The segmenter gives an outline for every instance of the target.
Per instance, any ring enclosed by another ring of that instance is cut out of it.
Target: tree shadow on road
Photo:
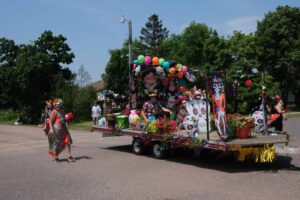
[[[275,173],[282,170],[293,171],[300,172],[300,167],[293,165],[291,162],[293,159],[287,156],[281,156],[277,155],[276,160],[272,163],[256,163],[250,160],[242,162],[236,161],[233,156],[227,155],[220,153],[205,154],[195,157],[190,151],[179,149],[174,152],[174,154],[168,156],[164,159],[168,161],[189,165],[192,165],[198,167],[216,170],[225,172],[230,173],[235,173],[257,171],[261,171]],[[121,146],[116,146],[105,148],[106,150],[110,150],[124,152],[133,154],[131,149],[131,145],[123,145]],[[147,152],[144,156],[152,158],[152,155]]]

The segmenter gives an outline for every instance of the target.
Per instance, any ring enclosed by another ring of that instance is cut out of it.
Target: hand
[[[54,132],[52,128],[51,130],[50,128],[49,133],[52,133],[53,135]]]

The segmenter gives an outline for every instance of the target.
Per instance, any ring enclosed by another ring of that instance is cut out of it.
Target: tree
[[[128,60],[127,53],[126,49],[123,48],[121,49],[110,50],[110,59],[105,69],[105,74],[102,75],[102,79],[104,80],[106,87],[106,89],[111,90],[115,93],[127,96],[129,93],[129,81]]]
[[[209,37],[210,39],[210,30],[208,26],[204,24],[200,24],[195,22],[192,22],[189,26],[185,28],[183,32],[177,39],[179,43],[179,47],[177,49],[173,48],[172,47],[171,54],[172,55],[177,55],[174,57],[181,58],[179,62],[181,62],[189,66],[202,66],[205,60],[203,54],[203,53],[205,42]]]
[[[169,31],[164,27],[163,28],[162,20],[159,20],[158,15],[154,14],[149,17],[147,23],[146,21],[145,27],[142,28],[141,33],[140,39],[142,42],[144,46],[145,50],[145,54],[153,55],[159,55],[159,47],[163,40],[167,38],[168,38]]]
[[[80,87],[82,88],[83,87],[90,83],[91,79],[91,77],[89,73],[88,74],[88,70],[87,72],[82,64],[78,70],[76,78],[76,82],[79,86]]]
[[[300,67],[299,69],[300,61],[300,10],[298,7],[280,6],[275,10],[277,11],[267,13],[262,21],[258,22],[256,34],[257,38],[257,44],[264,50],[260,52],[259,59],[262,65],[280,84],[283,100],[287,103],[288,94],[291,89],[298,91],[300,90]]]
[[[0,106],[4,108],[12,108],[16,107],[16,103],[15,98],[17,96],[18,92],[16,85],[16,59],[19,47],[15,44],[13,40],[11,40],[4,38],[0,38],[0,83],[1,81],[0,88]]]
[[[62,64],[68,64],[72,62],[74,55],[66,42],[66,38],[61,35],[54,36],[51,31],[44,31],[38,39],[31,44],[27,44],[15,45],[13,41],[4,38],[0,39],[0,66],[1,74],[0,79],[1,83],[0,90],[0,104],[6,108],[13,107],[27,116],[28,122],[36,122],[39,117],[41,109],[46,99],[54,97],[58,88],[62,88],[68,82],[73,80],[74,76],[68,68],[62,66]]]
[[[227,69],[227,97],[228,107],[230,111],[245,113],[245,114],[250,112],[260,103],[259,99],[262,87],[262,78],[261,73],[264,73],[264,85],[267,89],[266,90],[266,95],[271,96],[275,95],[279,90],[279,86],[269,74],[264,72],[264,70],[261,65],[258,61],[258,56],[261,49],[257,44],[255,35],[251,34],[244,34],[240,32],[235,31],[231,37],[227,40],[228,46],[228,51],[230,52],[232,60],[231,61],[230,68]],[[233,83],[234,79],[240,84],[234,86],[238,88],[237,92],[237,96],[233,95]],[[253,82],[252,87],[247,87],[244,82],[249,79]],[[253,74],[252,69],[257,68],[260,73],[258,74]]]

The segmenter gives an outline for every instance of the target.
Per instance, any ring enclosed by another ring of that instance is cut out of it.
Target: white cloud
[[[236,31],[240,31],[244,33],[248,33],[256,31],[257,21],[263,18],[260,16],[252,16],[250,17],[241,17],[229,20],[225,22],[225,28],[227,33],[231,33],[236,30]]]

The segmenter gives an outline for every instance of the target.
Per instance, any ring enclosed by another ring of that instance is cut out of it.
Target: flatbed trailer
[[[142,131],[134,130],[129,128],[123,129],[117,129],[105,126],[93,126],[91,131],[99,131],[105,133],[121,136],[124,135],[133,137],[132,148],[133,152],[138,155],[143,154],[145,147],[150,146],[154,157],[157,158],[162,158],[167,151],[176,149],[177,148],[185,148],[199,151],[206,149],[217,151],[221,151],[225,153],[232,152],[237,155],[237,160],[242,161],[248,158],[252,158],[257,162],[272,162],[275,158],[275,144],[288,144],[288,136],[280,134],[274,135],[264,135],[260,133],[251,132],[251,137],[246,139],[233,139],[226,141],[219,137],[216,131],[209,132],[209,141],[206,134],[202,134],[198,137],[196,139],[191,137],[180,134],[167,134],[169,135],[148,134]]]

